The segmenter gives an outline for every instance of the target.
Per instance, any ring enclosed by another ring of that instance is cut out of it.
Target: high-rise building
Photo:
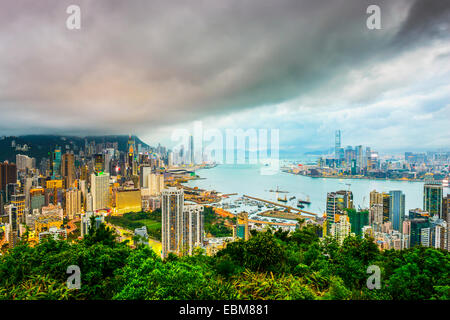
[[[99,153],[94,155],[94,171],[97,172],[103,172],[104,170],[104,158],[103,154]]]
[[[27,155],[16,154],[16,160],[17,170],[22,171],[26,171],[27,169],[31,169],[33,168],[35,163],[35,159],[27,156]]]
[[[61,150],[59,149],[55,149],[55,150],[52,154],[52,160],[51,165],[52,165],[51,169],[52,173],[52,179],[55,179],[60,177],[61,175],[61,161],[62,163]]]
[[[242,239],[246,241],[249,239],[250,235],[248,221],[248,213],[244,212],[242,212],[237,214],[237,220],[235,229],[236,229],[235,233],[235,237]]]
[[[190,135],[189,140],[189,155],[190,159],[189,160],[189,164],[193,165],[195,164],[194,155],[194,139],[192,135]]]
[[[203,217],[204,207],[200,205],[194,204],[184,204],[183,207],[182,235],[181,242],[181,255],[192,255],[194,249],[203,245]]]
[[[68,189],[65,194],[66,198],[65,205],[65,213],[66,217],[70,220],[74,219],[77,215],[81,214],[81,191],[77,189]]]
[[[390,213],[391,197],[389,193],[382,192],[383,202],[383,223],[389,222],[390,217]]]
[[[327,211],[326,209],[327,216],[327,220],[329,224],[335,222],[335,215],[337,214],[341,215],[345,213],[345,209],[353,209],[353,195],[351,191],[341,190],[336,192],[331,192],[327,194]]]
[[[369,213],[370,211],[369,218],[369,223],[373,226],[375,231],[380,231],[380,229],[384,221],[383,220],[383,194],[378,192],[374,190],[370,192]]]
[[[153,174],[153,173],[148,175],[148,183],[149,195],[154,196],[156,195],[160,195],[165,186],[164,181],[164,175],[162,174]]]
[[[340,244],[342,244],[345,238],[349,236],[351,231],[351,226],[349,221],[349,217],[346,215],[337,215],[335,216],[336,220],[331,226],[330,232],[331,236],[335,238]]]
[[[410,246],[411,248],[422,243],[422,238],[421,240],[422,229],[427,228],[429,227],[429,223],[428,219],[424,218],[416,218],[410,220]]]
[[[192,254],[195,247],[201,246],[203,242],[203,206],[192,204],[188,204],[184,205],[184,193],[182,189],[178,189],[174,187],[162,190],[162,198],[161,202],[162,214],[162,257],[166,258],[170,252],[179,255]]]
[[[10,201],[12,205],[16,208],[17,216],[19,222],[24,222],[25,216],[25,212],[26,208],[25,203],[25,195],[23,194],[14,194],[13,196],[12,194]]]
[[[8,184],[13,184],[17,183],[17,168],[15,164],[6,161],[2,163],[0,163],[0,190],[2,190],[6,192],[6,188]]]
[[[437,216],[442,219],[443,188],[442,185],[437,181],[429,181],[425,183],[424,188],[423,209],[428,212],[432,216]]]
[[[140,187],[143,188],[148,188],[149,181],[148,177],[151,173],[151,167],[149,166],[142,166],[140,169]]]
[[[183,214],[184,194],[183,190],[174,187],[170,187],[162,191],[161,207],[162,215],[162,258],[166,258],[170,252],[175,253],[179,253],[180,244],[181,244]]]
[[[109,179],[110,177],[108,173],[92,173],[91,176],[91,187],[92,201],[93,211],[108,208],[109,204]]]
[[[390,196],[390,219],[389,219],[392,223],[392,228],[397,231],[402,232],[402,228],[405,215],[405,196],[402,191],[394,190],[396,191],[391,191],[389,192]]]
[[[359,211],[359,212],[354,209],[349,209],[347,212],[349,219],[350,224],[351,226],[351,230],[355,235],[359,237],[363,235],[362,231],[363,227],[369,225],[369,212],[367,211]]]
[[[72,153],[67,153],[62,156],[62,166],[61,170],[65,188],[70,188],[72,187],[75,180],[75,173],[74,158],[74,154]]]
[[[13,205],[11,204],[6,207],[7,213],[9,217],[9,221],[8,236],[9,247],[11,248],[15,247],[18,241],[18,237],[19,219],[17,211],[17,208]]]
[[[335,159],[340,159],[340,155],[341,141],[341,132],[340,130],[336,130],[335,135]]]

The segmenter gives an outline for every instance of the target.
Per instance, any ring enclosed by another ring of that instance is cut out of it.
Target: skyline
[[[0,109],[2,113],[1,135],[41,134],[85,135],[136,134],[148,143],[169,145],[171,132],[177,128],[189,128],[193,121],[201,120],[207,128],[280,128],[280,152],[325,150],[332,146],[333,132],[342,129],[344,145],[370,145],[381,151],[422,151],[446,148],[450,141],[450,133],[444,129],[450,122],[450,99],[449,28],[450,4],[442,1],[380,1],[382,30],[369,30],[366,26],[368,1],[335,1],[331,4],[311,1],[245,2],[234,1],[218,4],[195,1],[188,4],[136,1],[124,3],[117,1],[79,1],[83,22],[79,31],[65,29],[66,9],[72,1],[42,1],[38,4],[23,0],[2,4],[1,17],[0,46],[2,53],[0,60]]]

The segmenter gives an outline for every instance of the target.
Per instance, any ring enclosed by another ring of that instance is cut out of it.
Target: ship
[[[278,198],[277,200],[281,202],[287,202],[287,199],[285,195],[284,199],[279,197]]]
[[[302,200],[300,199],[298,200],[298,204],[305,204],[310,205],[311,203],[309,198],[308,196],[306,200]]]
[[[299,203],[298,202],[297,207],[303,209],[305,206],[303,204]]]
[[[288,199],[291,201],[295,199],[297,198],[294,196],[293,196]]]

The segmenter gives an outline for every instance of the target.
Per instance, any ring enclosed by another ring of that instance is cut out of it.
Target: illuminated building
[[[110,177],[108,173],[99,172],[101,173],[95,173],[91,174],[91,191],[92,197],[93,211],[101,209],[105,209],[108,208],[109,202],[109,179]]]
[[[6,207],[6,211],[8,215],[9,219],[8,237],[9,247],[11,248],[15,247],[18,241],[18,227],[19,223],[18,219],[17,208],[13,205],[9,205]]]
[[[81,213],[81,191],[76,189],[70,189],[66,191],[65,195],[66,199],[65,204],[65,216],[70,220],[74,219],[75,217]]]
[[[181,228],[182,232],[181,243],[181,254],[183,255],[187,254],[192,255],[194,249],[203,245],[203,217],[204,207],[200,205],[194,204],[185,204],[183,207],[183,219]]]
[[[103,154],[95,154],[94,159],[94,171],[97,172],[103,172],[104,170],[104,163]]]
[[[182,241],[183,229],[183,211],[184,193],[182,189],[178,189],[174,187],[171,187],[162,191],[161,207],[162,209],[162,258],[166,258],[170,252],[177,254],[180,254]]]
[[[142,210],[141,191],[138,189],[133,189],[129,190],[114,190],[115,202],[115,212],[119,214],[130,212],[141,212]]]
[[[162,211],[162,257],[166,258],[170,252],[178,253],[182,234],[181,230],[184,196],[183,190],[172,187],[162,191],[162,201],[161,205]]]
[[[47,181],[46,182],[46,188],[49,189],[56,189],[63,188],[63,180],[49,180]]]
[[[19,222],[23,222],[24,221],[25,209],[25,195],[23,194],[16,194],[11,196],[11,204],[16,208],[17,216]]]
[[[75,178],[74,156],[74,154],[72,153],[67,153],[62,156],[62,166],[61,170],[65,188],[69,188],[73,187],[73,185]]]

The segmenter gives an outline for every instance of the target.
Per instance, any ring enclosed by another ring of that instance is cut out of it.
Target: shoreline
[[[405,179],[407,180],[400,178],[378,178],[372,177],[344,176],[314,176],[303,174],[298,174],[286,171],[280,170],[283,172],[288,174],[306,177],[320,179],[322,178],[327,179],[353,179],[364,180],[385,181],[389,181],[410,182],[424,182],[424,180],[422,179]]]

